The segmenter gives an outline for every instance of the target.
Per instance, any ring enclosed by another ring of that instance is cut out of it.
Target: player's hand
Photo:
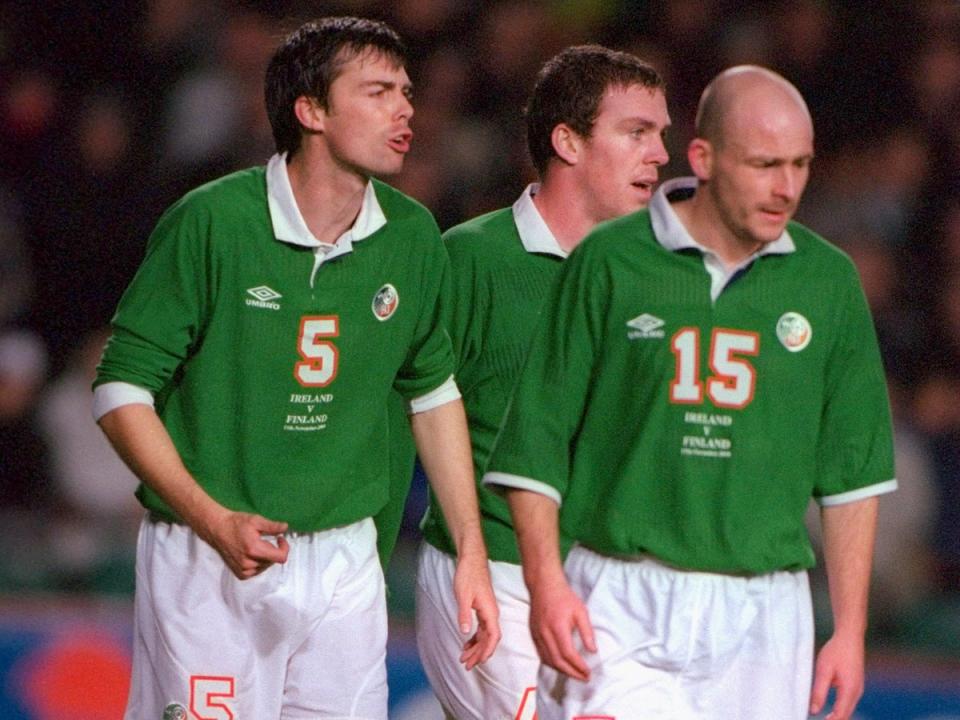
[[[586,650],[592,653],[597,651],[594,631],[585,605],[562,577],[550,582],[531,589],[530,631],[542,662],[569,677],[583,681],[589,680],[590,668],[574,644],[574,630],[578,633]]]
[[[458,621],[460,630],[463,635],[469,635],[473,627],[472,620],[475,612],[477,622],[476,631],[464,644],[460,660],[468,670],[485,661],[492,655],[501,637],[499,622],[499,611],[493,591],[485,554],[478,554],[470,556],[458,558],[454,580],[454,591],[458,606]]]
[[[275,563],[283,563],[287,560],[289,546],[283,534],[288,530],[287,523],[273,521],[259,515],[226,510],[204,530],[198,532],[221,556],[229,568],[238,579],[243,580],[248,579],[262,572]],[[263,536],[276,536],[275,544]]]
[[[834,635],[822,648],[817,658],[811,695],[810,712],[815,715],[823,709],[830,687],[836,688],[835,702],[826,720],[849,720],[864,690],[864,642],[862,637]]]

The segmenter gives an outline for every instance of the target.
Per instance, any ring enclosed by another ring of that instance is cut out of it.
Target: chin
[[[367,174],[378,177],[390,177],[399,174],[403,168],[403,162],[401,159],[399,162],[391,163],[383,163],[369,169]]]
[[[755,241],[763,243],[765,245],[774,242],[780,238],[786,228],[786,224],[773,227],[768,226],[752,234]]]

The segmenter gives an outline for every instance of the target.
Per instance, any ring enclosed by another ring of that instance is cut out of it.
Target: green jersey
[[[533,204],[529,187],[512,208],[505,208],[474,219],[445,232],[444,239],[451,258],[451,291],[447,324],[458,360],[456,377],[463,399],[468,419],[483,529],[489,556],[492,560],[520,563],[510,512],[503,497],[479,483],[515,383],[524,361],[545,298],[565,256]],[[422,526],[426,541],[452,555],[456,550],[433,496]]]
[[[124,296],[113,321],[114,331],[98,371],[97,386],[116,381],[145,388],[155,395],[156,408],[185,464],[202,487],[223,506],[288,522],[292,531],[309,532],[345,525],[375,514],[387,502],[389,454],[387,398],[393,388],[411,402],[429,394],[434,405],[447,386],[454,370],[452,348],[439,317],[440,296],[448,276],[448,259],[433,218],[422,206],[379,181],[370,181],[357,222],[334,246],[321,245],[311,236],[296,207],[282,157],[274,156],[269,166],[238,172],[190,192],[164,214],[151,237],[144,262]],[[139,496],[146,508],[173,520],[172,510],[149,488],[141,485]]]
[[[752,574],[812,566],[813,556],[802,518],[812,496],[826,504],[847,502],[894,489],[891,424],[883,371],[872,322],[854,266],[844,254],[801,225],[792,222],[782,237],[727,275],[688,235],[667,201],[666,192],[683,182],[661,186],[649,209],[599,226],[563,266],[494,449],[484,482],[542,492],[561,503],[561,530],[595,552],[628,558],[646,554],[683,569]]]

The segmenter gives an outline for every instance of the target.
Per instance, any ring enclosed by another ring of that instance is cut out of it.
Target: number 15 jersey
[[[872,322],[854,266],[843,253],[801,225],[792,222],[782,237],[726,276],[685,231],[667,201],[667,192],[688,184],[675,181],[660,188],[649,209],[599,226],[576,250],[562,268],[495,445],[484,482],[542,492],[561,503],[561,530],[595,552],[627,558],[647,554],[683,569],[752,574],[812,566],[813,555],[802,519],[811,497],[830,505],[894,490],[891,425],[885,381]]]

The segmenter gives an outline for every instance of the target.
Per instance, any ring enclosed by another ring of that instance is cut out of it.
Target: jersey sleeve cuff
[[[558,506],[562,504],[562,499],[558,491],[550,485],[527,477],[498,472],[487,472],[482,478],[482,482],[485,486],[489,486],[495,492],[502,492],[506,488],[526,490],[546,496],[555,502]]]
[[[445,382],[435,389],[426,394],[410,400],[408,404],[408,414],[414,414],[424,412],[461,398],[461,395],[452,374]]]
[[[96,387],[94,391],[93,404],[93,419],[97,421],[111,411],[124,405],[133,404],[144,404],[154,407],[154,399],[152,393],[145,388],[124,382],[115,381],[105,383]]]
[[[835,495],[823,496],[816,499],[819,505],[826,507],[840,505],[895,491],[898,487],[898,483],[896,479],[891,479],[886,481]]]

